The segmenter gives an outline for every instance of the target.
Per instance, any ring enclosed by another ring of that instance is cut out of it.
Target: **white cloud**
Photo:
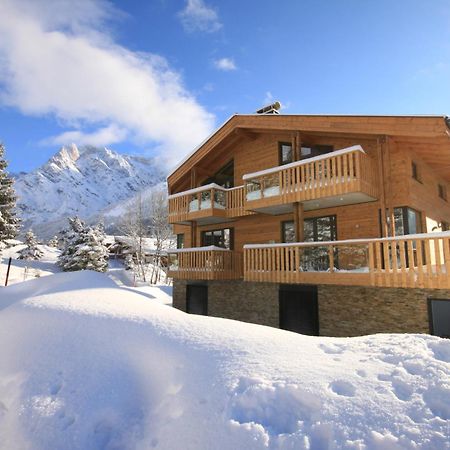
[[[232,71],[237,70],[237,67],[233,59],[224,57],[214,61],[214,65],[218,70],[227,71]]]
[[[107,126],[90,133],[79,130],[75,130],[67,131],[55,136],[50,137],[42,141],[41,144],[46,145],[65,145],[74,142],[80,145],[109,146],[121,142],[126,139],[128,133],[126,129],[120,127],[115,124],[111,124]]]
[[[212,8],[208,6],[201,0],[187,0],[186,6],[178,15],[186,31],[191,32],[197,31],[206,32],[215,32],[222,28],[217,12]]]
[[[97,0],[61,1],[41,0],[0,0],[0,104],[18,108],[23,114],[40,116],[51,115],[66,124],[78,124],[78,130],[70,131],[85,141],[89,136],[98,141],[102,139],[116,141],[126,137],[146,144],[150,143],[173,162],[177,161],[211,132],[214,124],[214,117],[204,109],[184,87],[179,75],[171,69],[163,58],[155,55],[132,52],[115,43],[111,35],[106,31],[99,32],[95,30],[107,30],[106,22],[114,10],[108,2]],[[83,125],[102,128],[90,134],[83,133]],[[70,135],[64,134],[51,138],[56,142]]]

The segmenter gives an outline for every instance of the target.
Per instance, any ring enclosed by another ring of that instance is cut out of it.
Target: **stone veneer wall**
[[[354,336],[378,333],[429,333],[428,309],[427,298],[450,298],[450,290],[358,287],[352,286],[318,285],[318,291],[320,336]],[[279,310],[278,297],[279,285],[275,283],[261,283],[237,281],[206,281],[198,284],[208,284],[208,315],[222,317],[276,327],[279,327]],[[182,280],[174,280],[173,299],[173,307],[186,311],[186,285],[196,283]]]
[[[327,336],[353,336],[377,333],[429,333],[428,298],[450,298],[450,290],[422,289],[390,288],[321,285],[318,287],[319,307],[320,334]]]

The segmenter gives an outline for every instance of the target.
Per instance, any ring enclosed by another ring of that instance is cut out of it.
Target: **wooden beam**
[[[304,240],[304,215],[303,204],[298,202],[297,202],[293,204],[294,208],[294,221],[296,240],[298,242],[303,242]]]
[[[386,190],[384,174],[385,172],[384,167],[383,154],[384,150],[385,136],[379,136],[377,140],[377,151],[378,169],[380,188],[380,201],[381,215],[382,237],[386,237],[389,236],[389,229],[388,224],[386,218],[387,210],[386,199],[386,195],[385,188]]]

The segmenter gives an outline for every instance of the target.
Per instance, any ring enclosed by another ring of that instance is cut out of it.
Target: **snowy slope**
[[[221,319],[189,315],[160,304],[147,296],[118,287],[105,275],[88,272],[58,274],[0,289],[0,448],[45,450],[154,449],[178,450],[327,449],[425,449],[432,450],[448,448],[450,428],[450,341],[424,335],[380,335],[348,339],[307,337],[271,328]]]
[[[64,225],[68,216],[78,215],[85,219],[97,220],[105,215],[112,209],[117,208],[137,193],[163,182],[165,174],[152,159],[119,154],[109,149],[86,146],[80,149],[73,143],[70,147],[64,147],[44,165],[35,171],[17,176],[15,186],[18,197],[18,205],[21,216],[24,220],[24,231],[31,226],[40,237],[50,237]]]

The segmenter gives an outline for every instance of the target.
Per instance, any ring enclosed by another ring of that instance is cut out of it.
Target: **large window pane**
[[[280,165],[282,165],[290,163],[294,161],[292,145],[289,143],[279,143],[279,155]]]
[[[295,225],[294,221],[286,221],[282,222],[282,242],[287,243],[291,243],[296,242]]]
[[[215,246],[228,249],[232,249],[233,244],[232,241],[232,233],[231,229],[222,229],[220,230],[203,231],[201,236],[202,246]]]

